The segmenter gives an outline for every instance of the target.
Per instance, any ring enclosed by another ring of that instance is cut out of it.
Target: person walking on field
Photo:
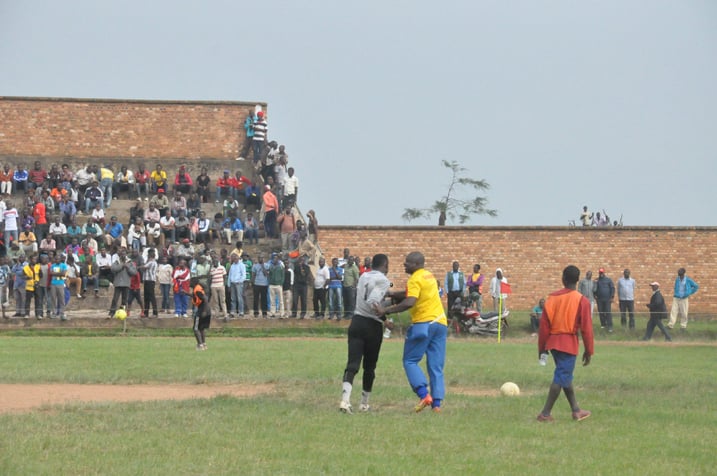
[[[403,364],[410,386],[420,399],[414,408],[417,413],[429,406],[436,412],[440,412],[442,402],[445,396],[444,372],[447,332],[447,320],[439,293],[438,283],[434,275],[425,268],[425,256],[419,252],[411,252],[406,257],[404,265],[405,272],[410,275],[405,293],[405,297],[401,302],[384,308],[380,305],[374,306],[378,315],[385,315],[410,310],[412,325],[408,328],[404,345]],[[425,375],[418,364],[425,354],[430,384],[430,393]],[[388,292],[390,297],[402,297],[403,291]]]
[[[697,292],[699,287],[693,280],[685,275],[686,269],[681,267],[678,271],[678,276],[675,281],[672,307],[670,317],[668,324],[668,329],[673,329],[678,316],[680,317],[680,325],[682,330],[686,330],[688,321],[689,297]]]
[[[551,414],[552,409],[561,392],[564,392],[572,411],[572,418],[578,422],[590,417],[591,412],[580,408],[577,402],[572,382],[576,358],[579,351],[578,330],[582,336],[584,348],[582,359],[583,366],[589,365],[594,351],[594,343],[589,301],[576,290],[580,272],[577,267],[570,265],[563,270],[562,279],[564,288],[550,294],[546,301],[540,323],[538,347],[539,356],[550,350],[556,366],[546,402],[543,409],[537,416],[539,422],[551,422],[555,419]]]
[[[197,343],[196,350],[207,350],[205,331],[210,327],[211,317],[211,310],[208,296],[204,287],[197,277],[190,279],[190,285],[192,289],[192,302],[197,311],[194,316],[193,330]]]
[[[666,341],[670,342],[672,339],[670,335],[663,325],[661,321],[667,317],[667,311],[664,299],[659,288],[660,286],[659,282],[656,281],[649,284],[653,291],[650,301],[650,303],[646,304],[650,312],[650,317],[648,321],[645,334],[642,340],[648,342],[651,338],[655,327],[661,330],[665,337]]]
[[[342,396],[339,408],[344,413],[352,413],[351,396],[354,378],[363,359],[363,373],[361,403],[358,410],[365,413],[370,409],[369,400],[375,378],[375,370],[379,355],[382,342],[385,322],[388,329],[392,328],[392,324],[386,321],[386,317],[376,312],[374,305],[380,305],[390,287],[390,283],[386,275],[388,271],[388,257],[384,254],[378,254],[373,257],[371,271],[365,273],[359,278],[357,286],[357,300],[355,309],[348,332],[348,359],[343,377],[342,390]]]

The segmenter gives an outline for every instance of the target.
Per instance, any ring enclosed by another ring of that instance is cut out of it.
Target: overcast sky
[[[357,3],[334,1],[100,1],[0,0],[0,95],[181,100],[267,101],[269,105],[270,137],[285,145],[300,182],[299,203],[303,211],[314,208],[320,223],[338,225],[405,225],[401,216],[405,207],[427,207],[446,193],[449,177],[440,160],[456,160],[470,171],[467,175],[489,181],[489,206],[498,210],[498,218],[475,217],[470,225],[567,225],[587,205],[629,225],[715,225],[717,126],[717,1],[570,1],[365,1]],[[412,224],[435,224],[436,218]]]

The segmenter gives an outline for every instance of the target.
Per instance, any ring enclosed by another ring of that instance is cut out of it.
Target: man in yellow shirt
[[[439,293],[437,280],[431,272],[425,269],[425,258],[421,252],[412,252],[407,255],[404,265],[405,272],[410,275],[405,293],[405,298],[398,303],[384,308],[379,305],[375,307],[379,315],[395,313],[410,310],[412,324],[408,329],[404,343],[403,364],[409,383],[420,399],[414,409],[417,413],[430,405],[434,412],[440,412],[441,403],[445,395],[445,390],[443,370],[445,361],[447,333],[447,320]],[[426,377],[419,364],[425,354],[430,384],[430,394]],[[391,297],[400,297],[404,292],[390,292]]]
[[[150,175],[153,191],[156,192],[160,189],[166,189],[167,181],[167,174],[162,168],[162,164],[157,164],[156,168]]]

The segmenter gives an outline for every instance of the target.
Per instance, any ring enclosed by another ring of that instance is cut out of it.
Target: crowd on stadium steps
[[[218,315],[228,318],[248,316],[251,303],[254,316],[277,317],[297,316],[296,304],[300,303],[300,317],[306,317],[306,288],[321,281],[327,266],[318,266],[321,276],[313,277],[309,264],[319,265],[318,222],[312,209],[303,222],[296,206],[300,184],[283,145],[268,140],[268,125],[264,113],[251,108],[244,123],[247,139],[237,160],[247,172],[225,170],[215,181],[204,166],[193,179],[182,164],[172,179],[161,163],[151,170],[142,162],[133,170],[124,164],[117,170],[108,164],[100,166],[90,163],[75,172],[66,164],[53,164],[48,171],[37,160],[29,171],[24,164],[5,164],[0,171],[0,301],[5,311],[14,299],[15,317],[29,318],[34,302],[34,317],[67,319],[65,306],[73,296],[81,300],[91,293],[98,297],[100,287],[113,288],[112,301],[107,314],[111,317],[120,306],[129,310],[137,300],[140,317],[158,317],[160,312],[186,318],[190,304],[189,279],[195,276],[210,294]],[[137,201],[130,209],[128,223],[121,223],[111,212],[113,201],[124,195]],[[253,259],[243,249],[244,244],[258,244],[261,237],[277,251],[270,256]],[[327,292],[333,310],[342,309],[342,293]],[[326,289],[337,289],[335,270],[332,279],[326,279]],[[319,296],[319,307],[326,300]],[[323,307],[315,315],[323,316]]]

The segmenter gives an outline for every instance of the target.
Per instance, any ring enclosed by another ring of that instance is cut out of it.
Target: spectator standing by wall
[[[674,287],[673,301],[668,327],[671,330],[674,326],[679,315],[680,319],[680,325],[682,330],[686,330],[688,321],[689,301],[689,297],[696,293],[699,288],[696,282],[687,276],[685,268],[678,269],[678,276],[675,280]]]
[[[480,272],[481,264],[474,264],[473,268],[473,272],[468,278],[466,282],[468,289],[470,299],[475,303],[476,310],[480,313],[482,310],[482,296],[484,277]]]
[[[342,291],[343,295],[344,318],[349,320],[353,316],[356,306],[357,290],[357,286],[359,278],[359,270],[354,257],[348,257],[347,262],[344,267],[344,271]]]
[[[266,318],[268,310],[267,308],[269,279],[268,281],[268,265],[264,262],[264,258],[262,254],[258,255],[257,262],[253,265],[251,279],[253,290],[253,311],[255,319],[259,317],[259,307],[261,307],[261,317]]]
[[[211,300],[217,313],[217,316],[221,316],[226,319],[228,316],[226,305],[226,286],[225,288],[227,272],[224,266],[220,265],[218,258],[213,257],[210,271],[211,281]]]
[[[604,268],[599,268],[599,276],[595,285],[595,297],[597,305],[601,326],[601,328],[607,328],[608,332],[613,332],[613,322],[611,310],[611,303],[614,298],[615,292],[614,282],[605,274]]]
[[[332,265],[329,270],[328,298],[329,304],[329,319],[334,318],[337,320],[341,320],[343,303],[342,302],[344,269],[338,266],[339,261],[338,258],[332,258]]]
[[[256,114],[256,118],[253,123],[253,134],[252,138],[253,156],[253,162],[255,165],[261,161],[263,157],[264,148],[267,141],[268,128],[268,124],[265,118],[265,113],[259,110]]]
[[[322,319],[325,317],[326,309],[326,295],[330,277],[329,268],[326,264],[324,257],[320,257],[318,263],[318,267],[313,285],[313,301],[314,317]]]
[[[292,317],[296,319],[297,315],[299,301],[301,301],[301,309],[300,314],[298,314],[299,319],[303,319],[306,317],[307,309],[307,303],[308,287],[312,280],[311,270],[305,262],[305,258],[302,254],[295,263],[293,276],[294,280],[292,303]]]
[[[626,316],[626,312],[629,317],[629,329],[631,330],[635,329],[634,307],[635,281],[634,279],[630,277],[630,269],[625,269],[622,277],[618,279],[617,289],[621,319],[621,324],[624,329],[628,323]]]
[[[465,278],[464,273],[460,269],[459,261],[453,261],[452,266],[452,270],[446,273],[444,288],[447,293],[447,305],[449,310],[453,309],[453,305],[456,299],[463,297],[465,290]]]
[[[157,279],[159,283],[161,294],[161,309],[163,313],[169,313],[171,308],[170,293],[172,288],[173,268],[165,256],[160,257],[160,258],[157,270]]]
[[[585,275],[585,278],[581,280],[578,284],[578,290],[581,294],[587,298],[590,304],[591,319],[593,315],[593,311],[595,300],[595,289],[596,283],[592,279],[593,274],[591,270],[588,270]]]
[[[274,253],[269,264],[268,272],[269,292],[269,318],[273,317],[284,318],[285,311],[283,299],[283,287],[285,270],[283,262],[279,258],[279,254]]]

